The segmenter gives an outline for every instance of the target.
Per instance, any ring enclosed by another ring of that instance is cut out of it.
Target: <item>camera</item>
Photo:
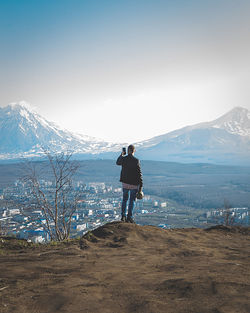
[[[124,146],[122,149],[122,153],[125,154],[126,154],[126,148]]]

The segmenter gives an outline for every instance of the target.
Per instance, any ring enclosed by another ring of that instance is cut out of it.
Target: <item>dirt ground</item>
[[[119,222],[112,222],[89,233],[84,238],[66,243],[50,245],[35,245],[0,236],[0,313],[44,313],[65,312],[76,313],[80,312],[125,313],[137,312],[146,313],[209,313],[250,313],[250,228],[244,228],[218,226],[207,230],[197,229],[181,229],[165,230],[151,226],[142,226]]]

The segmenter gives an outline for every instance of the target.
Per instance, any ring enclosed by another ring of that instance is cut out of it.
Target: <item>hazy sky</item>
[[[71,131],[78,132],[112,141],[131,143],[165,133],[184,126],[213,119],[225,113],[236,106],[250,107],[250,1],[212,0],[81,0],[0,0],[0,106],[26,99],[44,117]]]

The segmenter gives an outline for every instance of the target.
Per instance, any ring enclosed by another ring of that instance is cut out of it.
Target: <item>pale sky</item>
[[[250,2],[246,0],[174,0],[129,0],[125,1],[113,0],[0,0],[0,89],[0,106],[5,106],[12,102],[27,101],[44,117],[71,131],[112,141],[133,143],[189,125],[214,119],[236,106],[241,106],[250,109]]]

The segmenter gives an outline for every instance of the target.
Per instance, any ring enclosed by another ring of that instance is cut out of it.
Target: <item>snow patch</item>
[[[29,120],[29,115],[27,111],[23,109],[21,109],[20,114],[22,116]]]
[[[19,109],[17,108],[25,109],[32,112],[36,109],[32,106],[31,105],[31,104],[26,101],[22,100],[24,101],[17,102],[13,102],[8,105],[13,109]]]

